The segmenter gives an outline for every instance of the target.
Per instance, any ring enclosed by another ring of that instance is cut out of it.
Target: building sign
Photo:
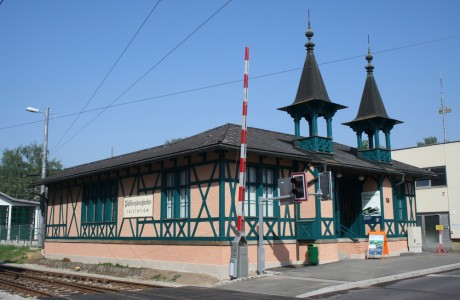
[[[383,258],[384,254],[389,255],[389,251],[387,241],[386,235],[384,231],[373,231],[369,233],[368,255],[367,253],[367,258]]]
[[[370,192],[362,192],[362,210],[363,220],[365,224],[376,224],[380,222],[381,218],[381,210],[380,191],[374,191]]]
[[[128,197],[124,198],[124,205],[123,218],[146,217],[153,217],[153,195],[144,195],[140,196]]]

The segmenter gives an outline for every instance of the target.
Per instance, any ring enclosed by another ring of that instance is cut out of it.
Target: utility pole
[[[45,229],[46,204],[45,200],[46,188],[43,183],[40,188],[40,213],[38,216],[38,223],[37,236],[38,245],[41,249],[44,247]],[[48,139],[48,134],[49,112],[49,107],[46,107],[44,114],[45,118],[44,135],[44,139],[42,153],[42,160],[41,179],[46,178],[47,164]],[[31,107],[27,107],[26,109],[28,112],[39,113],[43,113],[39,109]]]
[[[45,120],[44,135],[44,139],[42,157],[42,172],[41,176],[42,180],[46,178],[47,164],[48,139],[48,134],[49,112],[49,107],[45,107]],[[45,228],[46,204],[44,203],[41,208],[39,219],[38,241],[38,245],[40,248],[44,248]],[[44,184],[42,184],[40,190],[41,197],[40,201],[45,201],[46,188]]]

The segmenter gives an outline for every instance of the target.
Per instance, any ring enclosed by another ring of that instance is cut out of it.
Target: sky
[[[460,0],[325,1],[225,0],[136,0],[63,1],[59,0],[2,0],[0,7],[0,151],[43,141],[44,134],[44,114],[27,112],[25,108],[29,106],[43,110],[50,108],[48,158],[60,160],[65,168],[161,145],[169,140],[188,137],[227,123],[241,124],[243,94],[244,48],[250,47],[247,126],[294,134],[294,122],[288,114],[276,109],[290,104],[294,101],[306,53],[304,45],[309,9],[316,58],[330,98],[333,102],[349,107],[337,112],[333,119],[333,141],[356,147],[356,134],[348,127],[341,124],[356,118],[366,76],[365,68],[369,34],[373,55],[374,75],[389,117],[403,122],[392,129],[391,142],[393,149],[413,147],[425,137],[436,136],[441,143],[444,139],[444,127],[449,141],[460,141],[460,64],[460,18]],[[438,111],[441,105],[441,77],[444,105],[453,110],[445,116],[445,127]],[[301,134],[307,136],[307,123],[303,119]]]

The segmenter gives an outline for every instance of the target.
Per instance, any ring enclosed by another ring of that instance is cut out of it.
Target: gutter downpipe
[[[406,176],[403,172],[402,177],[402,178],[400,182],[396,184],[396,188],[397,187],[404,183],[405,181],[405,176]]]

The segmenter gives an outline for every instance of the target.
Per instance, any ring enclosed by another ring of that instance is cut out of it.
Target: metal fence
[[[4,225],[0,225],[0,244],[6,244],[29,245],[37,245],[38,241],[38,234],[40,234],[40,230],[32,225],[13,225],[9,227]]]

